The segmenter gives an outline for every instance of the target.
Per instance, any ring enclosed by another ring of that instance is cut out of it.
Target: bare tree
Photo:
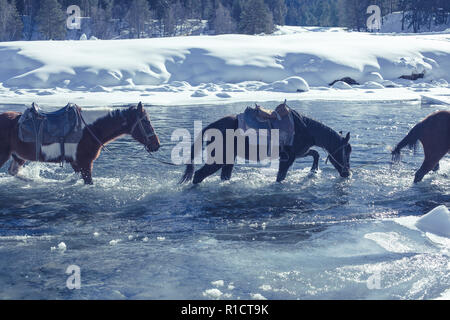
[[[165,11],[163,16],[164,34],[166,36],[175,36],[184,32],[184,25],[186,21],[186,9],[179,0],[178,0],[168,6]]]
[[[151,17],[151,12],[149,8],[148,1],[146,0],[133,0],[126,16],[126,20],[131,28],[131,33],[133,37],[141,38],[143,33],[145,29],[145,25]]]
[[[113,25],[112,24],[112,3],[108,3],[103,9],[101,5],[95,5],[91,6],[90,10],[91,14],[90,15],[91,27],[93,35],[98,38],[103,39],[110,39],[113,33],[112,30]]]
[[[176,29],[178,29],[179,33],[179,34],[183,34],[184,29],[184,25],[186,21],[186,18],[185,9],[181,3],[180,0],[177,0],[174,5],[174,13],[176,21]]]

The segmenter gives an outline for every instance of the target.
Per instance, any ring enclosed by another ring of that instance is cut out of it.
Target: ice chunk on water
[[[440,297],[436,298],[436,300],[450,300],[450,289],[446,290],[445,293],[444,291]]]
[[[59,250],[61,252],[65,252],[67,249],[67,247],[65,243],[64,242],[60,242],[57,247],[51,247],[51,251]]]
[[[212,285],[216,287],[220,287],[224,286],[224,281],[222,280],[219,280],[211,282]]]
[[[264,291],[271,291],[272,289],[271,285],[265,284],[264,284],[259,287],[259,288]]]
[[[365,235],[364,238],[369,239],[375,242],[380,246],[386,250],[390,252],[398,253],[402,253],[411,252],[413,249],[406,244],[407,239],[395,232],[376,232],[370,233]]]
[[[259,293],[251,293],[250,295],[253,300],[267,300],[267,298],[266,298],[262,295]]]
[[[419,229],[425,232],[429,232],[441,236],[450,238],[450,213],[448,209],[445,205],[440,205],[429,212],[423,216],[416,222],[415,226]]]
[[[212,288],[214,289],[208,289],[203,292],[202,295],[205,297],[213,299],[218,299],[222,296],[222,292],[218,289]]]
[[[119,239],[114,239],[112,240],[108,243],[112,246],[116,245],[120,242],[122,241]]]

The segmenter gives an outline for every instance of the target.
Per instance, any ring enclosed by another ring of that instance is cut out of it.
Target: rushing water
[[[321,170],[316,174],[309,174],[312,158],[297,160],[284,183],[275,183],[276,170],[256,165],[236,165],[231,181],[221,182],[217,173],[198,186],[176,184],[185,168],[167,166],[149,158],[141,146],[127,136],[113,142],[94,164],[94,186],[84,186],[68,165],[63,168],[53,164],[27,164],[21,174],[33,181],[29,182],[7,176],[6,165],[0,170],[0,298],[67,299],[77,298],[178,299],[228,298],[235,299],[267,298],[272,299],[294,299],[437,298],[450,287],[450,241],[415,230],[411,221],[440,204],[450,205],[449,185],[450,161],[443,159],[440,172],[427,175],[422,183],[413,186],[413,175],[423,159],[421,148],[415,157],[405,149],[402,163],[391,168],[389,149],[404,137],[410,128],[425,116],[440,107],[403,103],[292,102],[291,107],[340,131],[351,132],[352,166],[368,165],[354,171],[351,179],[341,179],[332,165],[324,163],[325,153],[321,152]],[[157,157],[168,159],[175,142],[170,141],[173,128],[188,128],[192,133],[194,120],[202,120],[204,125],[225,115],[243,111],[245,104],[218,106],[172,107],[147,107],[163,146]],[[69,290],[66,285],[68,265],[78,265],[81,271],[81,290]],[[23,106],[0,106],[0,110],[23,110]],[[66,244],[66,251],[57,248],[62,241]],[[265,103],[264,107],[273,108],[276,103]]]

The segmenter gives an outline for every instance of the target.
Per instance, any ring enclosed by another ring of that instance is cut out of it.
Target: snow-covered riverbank
[[[94,40],[90,41],[13,42],[0,44],[0,102],[5,103],[29,103],[35,101],[50,105],[59,105],[70,101],[81,104],[117,104],[140,100],[146,103],[171,105],[190,104],[210,104],[233,101],[252,101],[289,99],[364,100],[419,100],[424,95],[432,99],[448,101],[450,76],[450,34],[411,35],[354,33],[336,29],[320,29],[293,27],[282,27],[275,35],[261,36],[228,35],[109,41]],[[330,83],[348,77],[359,83],[352,86],[339,81],[330,87]],[[413,81],[399,78],[419,75],[424,77]]]

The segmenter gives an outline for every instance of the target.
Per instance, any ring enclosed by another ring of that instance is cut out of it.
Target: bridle
[[[156,134],[152,126],[150,124],[151,131],[147,133],[141,121],[147,119],[147,115],[143,115],[143,116],[137,118],[136,122],[133,125],[130,131],[131,136],[137,127],[139,128],[140,132],[145,139],[145,146],[148,146],[150,142],[150,138],[151,138],[154,136],[156,136]]]
[[[346,144],[344,144],[338,148],[333,152],[331,153],[328,152],[327,151],[328,155],[325,162],[326,163],[328,162],[329,158],[333,159],[336,163],[338,165],[342,168],[340,169],[346,169],[350,171],[350,167],[346,165],[341,164],[341,163],[334,158],[333,155],[345,148],[348,144],[347,142]]]

